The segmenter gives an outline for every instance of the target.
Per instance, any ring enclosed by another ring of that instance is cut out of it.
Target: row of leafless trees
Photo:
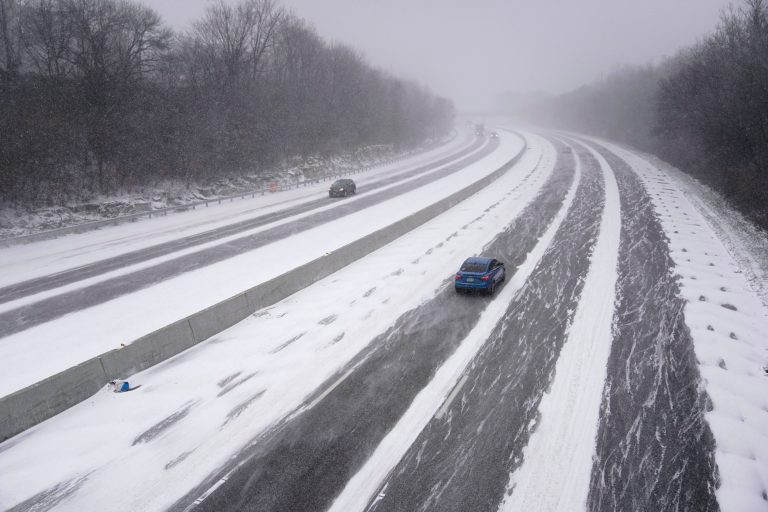
[[[620,69],[600,82],[556,98],[539,99],[528,113],[551,124],[592,133],[624,142],[657,154],[684,170],[717,188],[738,207],[768,229],[768,0],[745,0],[741,6],[725,12],[716,31],[701,42],[659,65]]]
[[[219,1],[209,5],[204,15],[188,32],[175,35],[152,9],[128,0],[0,0],[0,200],[59,203],[86,193],[106,192],[171,176],[192,179],[251,170],[294,155],[332,154],[370,144],[413,145],[446,132],[452,123],[453,105],[415,84],[399,80],[369,66],[358,53],[343,45],[324,43],[315,30],[271,0],[244,0],[235,6]]]

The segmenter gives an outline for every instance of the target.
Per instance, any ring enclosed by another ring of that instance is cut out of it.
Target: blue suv
[[[472,257],[465,260],[460,269],[455,276],[455,289],[457,293],[472,290],[480,290],[492,295],[499,283],[505,280],[505,268],[503,263],[495,259],[486,257]]]

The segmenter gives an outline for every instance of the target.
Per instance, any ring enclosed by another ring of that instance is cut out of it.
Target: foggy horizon
[[[399,0],[383,3],[330,0],[323,2],[304,0],[279,0],[279,4],[311,24],[326,41],[343,43],[359,51],[372,66],[386,70],[402,78],[415,81],[454,102],[459,111],[492,110],[500,94],[539,92],[560,94],[590,83],[621,66],[655,63],[694,43],[715,29],[721,13],[731,2],[727,0],[682,0],[674,2],[655,0],[635,5],[623,5],[605,0],[588,0],[577,4],[557,5],[552,2],[531,4],[493,0],[471,5],[455,0],[440,3],[427,1],[416,3]],[[147,4],[158,11],[166,22],[176,30],[183,31],[203,15],[207,0],[153,0]]]

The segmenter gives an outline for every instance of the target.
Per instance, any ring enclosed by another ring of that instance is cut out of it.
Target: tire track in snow
[[[519,294],[515,297],[466,372],[467,380],[458,396],[441,415],[434,417],[408,450],[368,509],[372,511],[481,511],[496,510],[503,498],[510,471],[520,464],[523,449],[538,418],[538,404],[551,381],[566,331],[575,310],[589,265],[589,257],[597,235],[604,194],[597,161],[580,147],[578,152],[582,165],[582,177],[572,206],[549,247]]]
[[[442,362],[453,353],[476,322],[480,313],[488,304],[488,300],[457,296],[451,287],[446,287],[432,300],[400,317],[393,326],[370,343],[371,350],[363,353],[332,379],[330,386],[308,399],[308,403],[270,438],[255,448],[257,454],[217,483],[217,487],[194,510],[241,510],[245,508],[256,510],[315,511],[327,507],[407,408],[413,398],[431,379]],[[560,207],[573,177],[571,167],[560,162],[539,193],[497,238],[485,248],[489,252],[502,255],[510,269],[522,263]],[[198,497],[209,482],[178,503],[178,509]],[[515,188],[527,186],[524,179]]]
[[[592,511],[637,510],[680,510],[713,511],[719,509],[714,494],[716,484],[713,437],[704,419],[705,397],[700,389],[700,377],[696,364],[692,340],[683,315],[684,300],[680,296],[678,278],[673,274],[674,264],[670,256],[666,237],[654,213],[651,200],[637,177],[625,162],[613,153],[595,144],[615,171],[620,193],[622,220],[618,276],[618,298],[612,351],[608,361],[608,373],[603,393],[596,449],[587,508]]]
[[[619,193],[615,177],[609,165],[600,155],[590,148],[592,155],[597,158],[603,173],[605,192],[605,203],[600,221],[599,233],[590,257],[589,268],[572,323],[568,327],[566,340],[560,352],[555,368],[555,377],[539,406],[540,419],[524,451],[522,466],[511,475],[508,491],[509,495],[500,509],[509,512],[524,510],[571,512],[582,508],[587,497],[600,409],[601,397],[612,340],[612,325],[617,279],[616,272],[621,228]]]

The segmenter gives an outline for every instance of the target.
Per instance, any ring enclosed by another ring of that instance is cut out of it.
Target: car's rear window
[[[466,272],[484,272],[487,268],[487,264],[485,263],[469,262],[465,262],[462,266],[460,270]]]

